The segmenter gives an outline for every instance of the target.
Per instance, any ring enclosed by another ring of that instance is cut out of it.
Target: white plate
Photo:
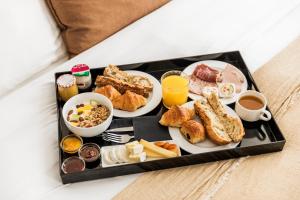
[[[173,140],[183,149],[188,152],[194,154],[216,151],[221,150],[234,148],[240,143],[233,143],[233,142],[226,145],[217,145],[212,142],[207,138],[202,142],[196,144],[192,144],[187,141],[178,128],[169,127],[169,132],[172,139]],[[229,107],[225,105],[224,105],[226,112],[231,116],[236,117],[240,119],[234,110],[233,110]],[[189,109],[194,108],[194,101],[190,101],[183,105],[181,105]],[[199,122],[201,122],[199,117],[197,115],[195,119],[195,120]]]
[[[162,97],[162,94],[160,82],[154,77],[147,73],[139,71],[131,70],[129,70],[125,71],[129,74],[134,75],[138,75],[146,77],[150,80],[153,85],[153,91],[152,91],[147,99],[147,104],[133,112],[123,111],[118,109],[114,109],[113,113],[115,117],[126,118],[135,117],[143,115],[151,111],[157,107],[161,101]]]
[[[100,151],[101,153],[101,164],[103,168],[117,166],[131,164],[135,163],[133,162],[129,162],[114,164],[107,163],[105,159],[104,158],[104,153],[105,151],[109,151],[113,149],[113,148],[117,148],[123,145],[125,145],[126,144],[121,144],[119,145],[107,146],[103,146]],[[179,146],[175,141],[171,140],[165,140],[165,142],[168,142],[172,144],[176,144],[178,148],[179,156],[181,156],[181,152]],[[165,158],[147,158],[145,162],[155,160],[163,159]]]
[[[208,65],[209,66],[214,69],[220,70],[224,70],[226,65],[230,64],[225,62],[214,60],[204,60],[206,61],[202,61],[196,62],[186,67],[183,71],[185,74],[190,75],[191,75],[197,66],[197,65],[202,64]],[[244,80],[244,83],[242,84],[241,91],[240,93],[236,93],[233,97],[229,98],[220,98],[221,102],[224,104],[230,104],[236,102],[239,96],[242,92],[246,91],[248,86],[246,78],[242,72],[238,69],[235,67],[240,73],[242,76]],[[189,92],[189,97],[194,100],[198,99],[202,96]],[[233,64],[232,66],[234,67]]]

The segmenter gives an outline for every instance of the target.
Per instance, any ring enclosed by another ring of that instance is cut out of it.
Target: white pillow
[[[0,22],[1,26],[0,39],[1,48],[0,49],[1,74],[0,83],[0,98],[6,93],[19,87],[40,74],[44,70],[54,67],[56,63],[62,60],[66,60],[67,56],[59,30],[46,5],[44,0],[11,0],[1,2],[0,13]]]

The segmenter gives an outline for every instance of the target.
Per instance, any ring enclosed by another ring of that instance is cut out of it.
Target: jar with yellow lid
[[[76,84],[76,79],[73,75],[67,74],[63,74],[65,75],[61,75],[57,80],[58,90],[58,92],[61,98],[61,100],[65,101],[65,102],[72,97],[78,94],[78,88]]]

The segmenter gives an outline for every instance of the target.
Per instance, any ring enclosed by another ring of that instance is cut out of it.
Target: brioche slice
[[[196,112],[199,116],[203,122],[209,138],[215,143],[221,145],[227,144],[232,141],[237,142],[241,141],[245,133],[242,123],[239,119],[228,115],[225,110],[218,97],[215,93],[210,93],[212,94],[206,98],[208,99],[202,99],[195,102],[194,107]]]
[[[159,122],[161,125],[166,126],[177,127],[181,127],[181,124],[184,122],[189,120],[193,118],[195,114],[194,109],[190,109],[175,105],[176,106],[172,106],[168,111],[163,114]]]

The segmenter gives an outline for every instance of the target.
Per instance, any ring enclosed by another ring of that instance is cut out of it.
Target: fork
[[[108,141],[114,142],[117,143],[126,143],[130,141],[130,139],[134,138],[134,136],[131,136],[127,134],[116,134],[108,132],[103,132],[102,135],[103,140]]]

